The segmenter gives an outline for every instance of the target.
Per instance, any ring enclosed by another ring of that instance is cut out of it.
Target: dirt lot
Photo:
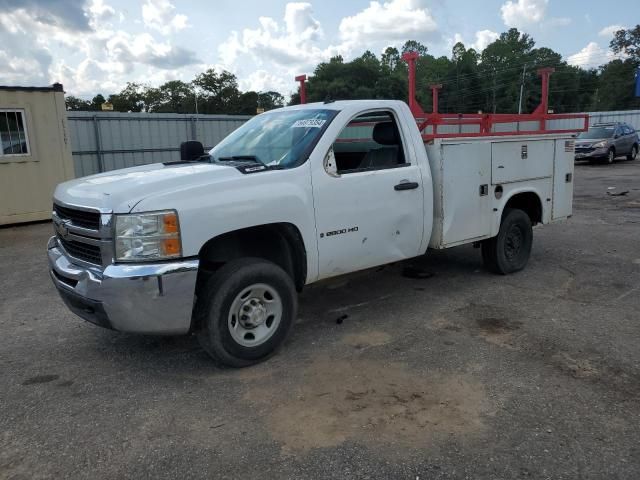
[[[435,275],[428,279],[403,278],[400,264],[358,274],[307,289],[302,296],[299,322],[283,352],[265,364],[245,370],[216,370],[193,338],[154,338],[115,333],[88,324],[66,311],[48,278],[44,248],[52,226],[44,224],[0,230],[0,478],[337,478],[527,478],[640,479],[640,163],[621,162],[611,166],[577,165],[574,216],[567,222],[536,229],[532,259],[525,272],[502,278],[483,271],[478,250],[468,247],[433,253],[416,261]],[[626,196],[606,195],[628,189]]]

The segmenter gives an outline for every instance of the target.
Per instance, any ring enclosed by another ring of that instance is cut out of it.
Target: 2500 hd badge
[[[358,226],[353,226],[355,227],[351,227],[337,230],[331,231],[324,233],[320,233],[320,238],[328,237],[348,233],[358,232]]]

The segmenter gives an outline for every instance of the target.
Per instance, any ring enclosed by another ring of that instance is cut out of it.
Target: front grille
[[[100,247],[93,245],[70,240],[66,240],[58,236],[58,239],[65,251],[71,256],[84,261],[95,264],[100,265],[102,264],[102,259]]]
[[[75,209],[61,206],[54,203],[53,209],[59,218],[70,221],[73,225],[84,228],[99,231],[100,221],[100,213]]]

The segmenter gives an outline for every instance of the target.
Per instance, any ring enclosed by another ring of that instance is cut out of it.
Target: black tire
[[[502,219],[499,232],[496,237],[486,240],[482,244],[482,256],[485,267],[495,273],[504,275],[522,270],[528,262],[532,246],[533,236],[531,220],[525,212],[519,209],[505,209]]]
[[[201,345],[219,366],[244,367],[264,361],[276,352],[286,338],[297,315],[297,296],[294,284],[290,276],[279,266],[269,261],[258,258],[245,258],[226,263],[210,278],[199,293],[194,312],[197,323],[197,337]],[[255,284],[266,285],[275,291],[281,304],[281,317],[271,336],[258,346],[244,346],[233,338],[231,331],[231,308],[244,290]]]
[[[610,148],[608,152],[607,157],[605,157],[605,162],[608,164],[612,164],[614,163],[616,154],[615,155],[615,150],[612,146],[612,148]]]
[[[631,161],[636,159],[638,152],[638,145],[634,144],[632,148],[630,153],[627,156],[627,160]]]

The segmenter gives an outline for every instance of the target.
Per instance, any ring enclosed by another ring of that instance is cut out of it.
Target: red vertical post
[[[549,101],[549,80],[550,76],[555,70],[554,68],[549,67],[537,69],[537,73],[541,76],[542,89],[541,94],[541,101],[539,105],[534,113],[540,114],[540,130],[546,130],[546,117],[548,113]]]
[[[444,85],[440,84],[431,84],[430,87],[432,91],[432,113],[436,114],[438,113],[439,91],[442,87]]]
[[[300,103],[302,104],[306,104],[306,84],[305,84],[307,77],[305,74],[294,77],[296,82],[297,80],[300,84],[299,92],[300,96]]]
[[[432,91],[432,114],[434,122],[433,125],[433,134],[436,135],[437,133],[438,123],[437,118],[438,120],[439,93],[439,91],[442,87],[442,84],[431,84],[430,87]]]
[[[410,109],[414,116],[418,116],[422,113],[420,108],[416,99],[416,61],[419,56],[418,52],[410,51],[402,55],[402,59],[406,61],[408,65],[408,76],[409,74],[408,83],[408,101]]]

